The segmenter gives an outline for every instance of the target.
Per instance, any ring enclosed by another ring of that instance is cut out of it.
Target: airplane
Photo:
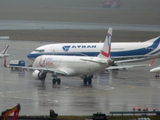
[[[8,57],[10,55],[8,54],[7,53],[9,46],[10,45],[6,45],[0,54],[0,59],[5,58],[3,57]]]
[[[160,70],[160,66],[153,68],[149,71],[152,73],[156,73],[155,77],[159,77]]]
[[[113,66],[107,67],[106,70],[121,70],[119,69],[125,70],[130,68],[141,67],[147,67],[152,66],[152,65],[154,62],[156,58],[157,57],[153,57],[152,61],[148,64],[141,64],[131,65],[127,65]],[[120,63],[127,62],[124,60],[120,61],[114,61],[115,64]]]
[[[111,42],[112,32],[112,28],[109,28],[108,31],[108,35],[106,35],[105,41],[101,51],[97,57],[79,56],[72,56],[54,55],[42,55],[37,57],[33,63],[33,66],[31,67],[22,67],[23,69],[28,70],[34,70],[32,74],[33,77],[40,80],[44,81],[47,73],[51,73],[53,78],[52,83],[55,84],[59,84],[61,83],[61,79],[57,77],[60,75],[67,76],[79,76],[83,79],[83,83],[86,85],[87,83],[90,84],[92,83],[93,74],[104,70],[108,67],[112,65],[115,62],[110,58]]]
[[[147,60],[151,59],[155,56],[159,56],[160,54],[160,44],[159,46],[160,40],[160,36],[155,38],[154,38],[144,42],[118,42],[112,43],[111,52],[111,57],[114,61],[125,60],[127,60],[124,62],[135,62]],[[103,43],[57,43],[53,44],[49,44],[41,46],[37,48],[33,51],[30,53],[29,53],[27,57],[32,61],[34,61],[36,57],[40,56],[41,55],[56,55],[83,56],[92,56],[94,57],[98,55],[103,45]]]

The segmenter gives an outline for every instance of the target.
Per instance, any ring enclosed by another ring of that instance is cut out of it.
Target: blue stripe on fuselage
[[[156,39],[158,40],[154,41],[152,45],[145,48],[142,48],[133,50],[125,51],[115,52],[111,52],[111,57],[120,56],[128,56],[141,55],[145,55],[155,50],[159,45],[160,44],[156,42],[160,40],[160,39]],[[158,50],[153,53],[157,53],[159,50],[158,48]]]
[[[55,53],[57,54],[51,53],[46,53],[42,54],[36,53],[37,54],[33,53],[35,54],[30,54],[29,53],[28,58],[35,58],[41,55],[63,55],[78,56],[96,56],[100,53],[98,52],[89,52],[75,53],[66,52],[62,53]],[[143,48],[144,49],[138,50],[127,51],[115,52],[111,52],[111,57],[119,57],[122,56],[120,57],[127,56],[133,56],[138,55],[136,56],[141,55],[145,55],[151,51],[152,50],[147,50]],[[155,53],[159,52],[159,50],[156,52]]]

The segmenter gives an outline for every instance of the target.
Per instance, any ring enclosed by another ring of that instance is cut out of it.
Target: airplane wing
[[[150,65],[148,64],[145,64],[141,65],[135,65],[121,66],[111,66],[107,68],[106,69],[106,70],[110,70],[121,69],[125,69],[137,67],[146,67]]]
[[[117,60],[114,58],[112,59],[116,61],[114,61],[115,64],[119,63],[123,63],[136,62],[147,60],[151,59],[155,57],[155,55],[150,55],[148,56],[138,56],[138,58],[133,58],[127,57],[129,58],[125,57],[128,59],[123,60],[124,57],[122,57],[122,60]]]
[[[131,62],[135,62],[143,60],[145,60],[145,58],[138,58],[136,59],[130,59],[122,60],[118,60],[114,61],[115,65],[117,63],[124,63]]]
[[[153,61],[157,58],[155,57],[154,57],[151,62],[152,63],[146,64],[134,65],[120,66],[111,66],[107,68],[106,69],[106,70],[110,70],[121,69],[125,69],[137,67],[145,67],[150,66],[155,62]],[[116,61],[115,62],[116,64]]]
[[[22,67],[23,69],[28,70],[36,70],[48,72],[52,72],[57,73],[62,75],[66,75],[68,74],[64,71],[57,69],[53,68],[49,68],[35,67]]]
[[[5,67],[14,68],[22,68],[24,66],[14,66],[8,65]]]

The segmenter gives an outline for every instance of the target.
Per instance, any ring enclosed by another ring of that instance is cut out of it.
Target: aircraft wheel
[[[88,84],[87,83],[87,78],[84,78],[83,81],[84,85]]]
[[[56,81],[58,81],[54,78],[53,77],[52,83],[55,84],[56,84]]]
[[[40,79],[40,80],[45,81],[46,75],[46,73],[41,73],[41,71],[38,75]]]
[[[87,77],[89,78],[87,79],[92,79],[93,77],[93,75],[91,75]]]
[[[92,83],[92,79],[88,79],[88,84],[91,84]]]
[[[61,79],[59,77],[57,80],[57,81],[58,86],[61,82]]]
[[[155,77],[159,77],[160,76],[156,74]]]

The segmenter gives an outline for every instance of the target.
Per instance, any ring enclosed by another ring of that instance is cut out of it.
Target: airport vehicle
[[[153,68],[149,71],[152,73],[156,73],[155,77],[159,77],[160,70],[160,66]]]
[[[148,60],[153,58],[153,56],[157,56],[160,55],[160,44],[159,46],[160,41],[160,37],[157,37],[150,40],[143,42],[118,42],[112,43],[111,53],[111,57],[114,61],[125,60],[127,60],[124,62],[132,62]],[[35,60],[35,58],[41,55],[60,55],[79,56],[97,56],[99,53],[103,45],[103,43],[58,43],[56,44],[49,44],[41,46],[35,49],[35,50],[28,54],[28,58],[33,61]]]
[[[34,70],[34,72],[32,74],[33,77],[40,80],[44,81],[48,72],[52,73],[53,78],[52,83],[55,84],[60,84],[62,79],[58,78],[58,75],[69,76],[80,76],[83,80],[84,84],[91,84],[92,82],[93,74],[97,72],[103,71],[106,68],[112,65],[115,62],[110,58],[111,40],[112,32],[112,28],[109,28],[108,33],[108,35],[107,35],[104,43],[101,49],[102,49],[98,56],[96,57],[86,57],[88,56],[83,57],[79,56],[75,56],[51,55],[44,55],[37,57],[33,63],[33,67],[22,67],[25,69],[30,70]]]
[[[10,114],[14,113],[14,115],[13,120],[17,120],[18,118],[19,112],[21,108],[20,104],[18,104],[14,106],[9,109],[5,110],[6,111],[2,111],[1,116],[1,120],[7,120],[7,119]]]
[[[16,69],[23,69],[21,68],[25,66],[25,61],[23,60],[11,60],[8,66],[6,62],[6,56],[4,59],[4,67],[7,67],[13,69],[11,70]]]
[[[25,66],[25,61],[23,60],[11,60],[9,66],[11,69],[15,68],[16,69],[20,69]]]
[[[119,8],[122,4],[121,0],[106,0],[102,1],[98,4],[104,8],[108,8],[113,7]]]
[[[9,47],[9,44],[8,46],[7,44],[0,54],[0,59],[6,57],[8,57],[10,55],[8,54],[7,53]]]

